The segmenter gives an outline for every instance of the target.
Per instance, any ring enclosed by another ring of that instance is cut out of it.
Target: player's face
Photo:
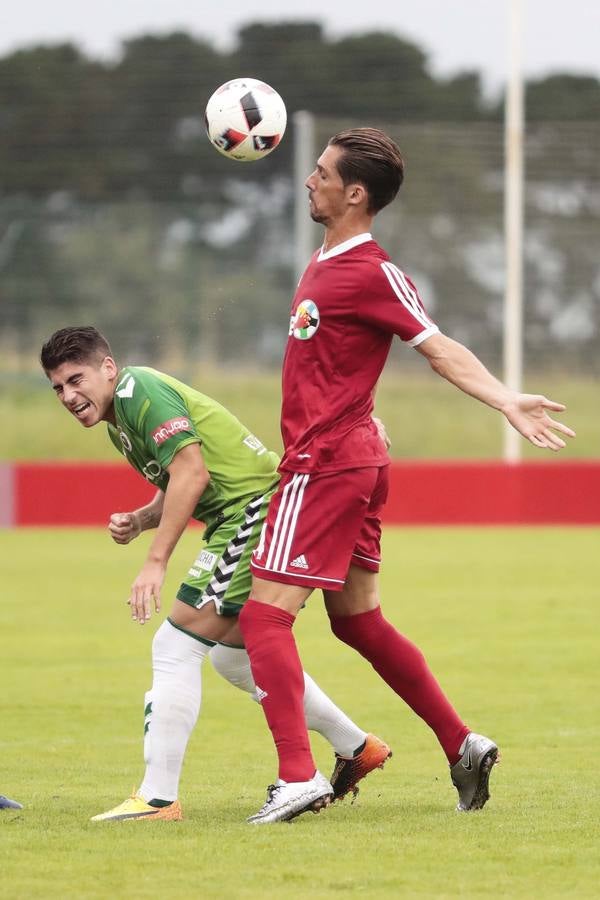
[[[48,376],[53,389],[63,406],[85,427],[91,427],[102,421],[114,421],[113,400],[115,383],[118,373],[117,365],[111,357],[106,357],[99,363],[81,362],[66,362],[50,372]]]
[[[328,226],[341,218],[348,208],[347,199],[351,189],[345,187],[337,168],[337,161],[343,150],[335,146],[327,146],[317,162],[316,168],[306,181],[305,185],[309,192],[309,208],[311,217],[314,221]]]

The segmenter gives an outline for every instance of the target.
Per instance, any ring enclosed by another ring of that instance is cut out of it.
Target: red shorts
[[[342,590],[349,567],[353,564],[378,573],[380,561],[381,512],[388,494],[389,469],[387,465],[382,467],[369,467],[319,475],[284,472],[277,491],[272,498],[259,544],[252,556],[251,569],[255,576],[280,583],[334,590]]]

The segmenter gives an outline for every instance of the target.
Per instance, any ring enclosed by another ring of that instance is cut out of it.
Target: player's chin
[[[73,413],[75,419],[85,428],[90,428],[96,425],[100,421],[100,417],[96,409],[87,409],[83,415],[78,415]]]

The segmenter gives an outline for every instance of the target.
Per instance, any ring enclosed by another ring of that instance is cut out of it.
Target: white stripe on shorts
[[[380,564],[382,559],[378,558],[371,558],[354,552],[353,551],[352,556],[375,564]]]
[[[304,492],[310,476],[306,474],[295,473],[289,483],[285,486],[273,530],[273,535],[266,562],[265,568],[274,571],[284,572],[286,570]]]

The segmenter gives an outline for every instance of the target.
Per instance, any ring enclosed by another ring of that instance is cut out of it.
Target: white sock
[[[165,620],[157,631],[152,644],[153,678],[152,688],[145,696],[144,757],[146,764],[144,779],[138,793],[146,802],[155,799],[173,801],[177,799],[180,774],[188,741],[199,714],[201,702],[201,664],[210,651],[211,647],[181,631]]]
[[[304,705],[307,728],[321,734],[332,746],[335,752],[343,756],[351,757],[354,751],[364,743],[367,735],[333,703],[308,674],[304,673],[305,688]],[[247,653],[244,649],[233,648],[218,644],[210,650],[211,662],[218,673],[236,687],[252,695],[253,699],[257,701],[256,690]]]

